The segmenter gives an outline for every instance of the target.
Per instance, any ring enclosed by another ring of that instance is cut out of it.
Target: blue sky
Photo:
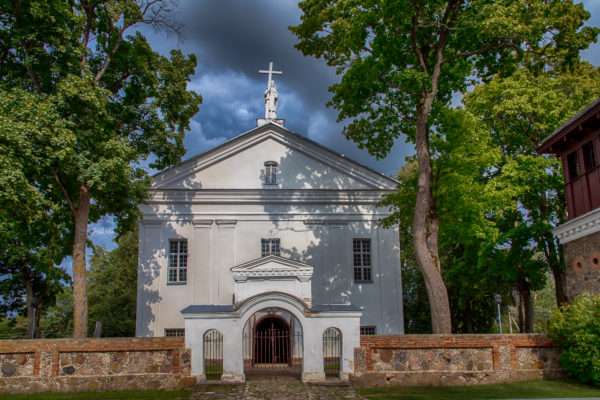
[[[300,11],[295,0],[183,0],[177,14],[185,24],[185,37],[180,40],[142,29],[154,49],[166,55],[173,48],[181,49],[185,53],[195,53],[198,60],[198,66],[189,87],[203,96],[203,103],[198,114],[191,120],[191,127],[184,142],[187,152],[184,159],[205,151],[255,127],[255,120],[264,116],[263,94],[267,83],[266,75],[257,73],[259,69],[268,69],[268,61],[274,61],[274,69],[283,70],[283,75],[275,75],[279,96],[278,117],[286,120],[286,127],[385,174],[393,174],[404,161],[405,156],[413,153],[413,145],[399,139],[386,159],[377,160],[341,136],[342,125],[336,122],[336,112],[325,105],[330,98],[328,87],[337,80],[334,70],[326,66],[323,61],[304,56],[292,46],[298,41],[286,27],[300,23]],[[90,226],[92,242],[113,248],[113,225],[110,217]],[[600,26],[600,0],[582,0],[591,15],[588,25]],[[583,58],[595,65],[600,65],[600,46],[597,42],[581,54]],[[63,263],[70,271],[70,259]]]

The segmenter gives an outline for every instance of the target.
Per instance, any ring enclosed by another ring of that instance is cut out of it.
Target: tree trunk
[[[415,136],[418,165],[418,186],[413,224],[415,258],[423,275],[430,303],[432,326],[433,334],[451,334],[451,322],[449,302],[446,286],[442,278],[438,250],[438,243],[439,221],[434,202],[432,188],[433,175],[429,149],[429,142],[427,121],[434,94],[423,95],[423,102],[419,105]]]
[[[87,301],[86,262],[86,253],[87,231],[89,216],[91,198],[89,188],[86,184],[80,184],[78,207],[74,210],[75,228],[73,251],[73,303],[74,307],[73,322],[73,338],[80,339],[87,337],[87,320],[88,314]]]
[[[517,283],[517,287],[519,292],[520,298],[520,305],[524,308],[524,313],[521,312],[519,318],[520,328],[522,333],[534,333],[534,328],[535,316],[533,299],[531,295],[531,291],[529,285],[524,278],[520,278]],[[523,313],[525,318],[523,320]]]

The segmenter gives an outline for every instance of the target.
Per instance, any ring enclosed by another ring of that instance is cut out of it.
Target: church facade
[[[207,335],[216,335],[222,340],[223,380],[243,380],[250,367],[261,363],[261,356],[265,364],[300,364],[303,380],[323,380],[324,332],[331,332],[340,339],[341,377],[346,377],[353,371],[353,349],[359,345],[359,334],[403,334],[403,319],[398,229],[378,227],[378,220],[390,214],[388,210],[377,206],[383,195],[394,191],[397,182],[284,128],[283,121],[267,114],[257,127],[154,177],[148,202],[140,207],[143,216],[139,225],[139,261],[136,336],[185,335],[188,347],[192,348],[192,373],[201,376],[207,375]],[[269,331],[287,334],[276,355],[272,336],[267,350],[258,350],[257,338]]]

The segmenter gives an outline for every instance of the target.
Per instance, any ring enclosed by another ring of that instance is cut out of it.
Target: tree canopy
[[[333,98],[329,104],[339,111],[338,120],[351,120],[344,128],[344,135],[377,157],[386,156],[397,138],[403,134],[415,143],[418,163],[417,194],[414,212],[413,231],[415,257],[424,278],[430,301],[433,333],[450,333],[451,323],[447,290],[442,278],[438,244],[439,218],[432,192],[433,173],[430,149],[430,128],[436,125],[441,112],[451,99],[453,92],[463,92],[476,80],[487,80],[499,73],[505,76],[526,60],[530,68],[540,70],[548,63],[568,63],[578,60],[578,53],[597,37],[599,29],[582,26],[589,15],[582,5],[562,0],[342,0],[331,2],[307,0],[299,4],[303,12],[300,25],[290,28],[301,41],[295,46],[305,54],[324,59],[342,75],[341,81],[330,88]],[[536,56],[525,59],[525,55]]]
[[[26,124],[36,108],[45,107],[48,111],[47,120],[39,122],[47,129],[40,134],[30,130],[14,130],[7,146],[14,148],[23,142],[29,142],[33,151],[15,154],[27,168],[19,175],[18,164],[9,164],[5,173],[19,178],[11,182],[14,192],[32,190],[55,210],[66,215],[66,226],[72,239],[74,311],[74,337],[87,336],[86,252],[87,226],[106,214],[114,216],[119,232],[128,230],[137,215],[137,204],[145,198],[149,181],[148,174],[140,164],[148,159],[150,167],[161,168],[178,163],[184,153],[183,138],[192,116],[197,112],[201,97],[186,87],[196,64],[195,55],[186,56],[174,49],[168,58],[153,51],[140,32],[134,30],[136,25],[147,24],[158,30],[176,33],[180,27],[167,13],[174,2],[119,0],[93,1],[82,0],[74,2],[31,0],[26,1],[0,2],[0,97],[14,98],[14,106],[24,107],[24,112],[8,113],[3,116],[13,125]]]

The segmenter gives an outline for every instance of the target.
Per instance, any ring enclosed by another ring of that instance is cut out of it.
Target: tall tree
[[[439,250],[443,276],[448,288],[450,308],[454,317],[452,323],[454,332],[491,332],[495,305],[492,293],[508,293],[512,284],[503,278],[498,271],[490,268],[483,260],[489,248],[495,246],[499,233],[493,217],[514,206],[514,189],[507,185],[501,185],[497,177],[491,174],[500,158],[500,150],[493,146],[490,133],[476,117],[461,109],[446,109],[441,112],[431,142],[433,175],[432,192],[440,220]],[[388,226],[398,223],[407,240],[412,238],[412,206],[416,202],[418,169],[417,163],[412,156],[401,169],[397,177],[401,183],[398,192],[386,198],[382,203],[391,207],[393,211],[392,215],[381,222]],[[405,266],[415,264],[411,245],[407,250],[402,249]],[[423,306],[416,308],[408,306],[408,312],[416,312],[412,319],[421,323]],[[419,283],[409,271],[409,280],[417,285],[417,290],[412,289],[412,294],[419,293]]]
[[[577,113],[600,96],[600,70],[587,63],[578,63],[568,70],[550,69],[534,74],[523,67],[507,78],[497,77],[488,83],[478,87],[465,98],[465,107],[480,118],[490,131],[495,144],[500,147],[504,159],[498,165],[498,169],[508,166],[512,171],[510,184],[524,187],[518,198],[519,207],[505,217],[512,219],[505,224],[507,237],[515,234],[528,236],[519,242],[527,248],[533,249],[552,272],[555,282],[556,301],[558,306],[567,302],[564,259],[561,247],[550,231],[566,220],[566,210],[561,163],[553,157],[537,156],[536,149],[541,141]],[[533,317],[527,318],[529,328],[533,329]],[[529,286],[521,283],[520,288]]]
[[[166,0],[78,0],[67,2],[56,0],[0,1],[0,96],[11,94],[50,105],[57,113],[57,121],[63,129],[50,136],[22,138],[32,142],[34,148],[44,150],[45,154],[25,154],[26,163],[37,166],[27,178],[28,182],[36,182],[37,190],[56,207],[69,213],[73,235],[73,251],[74,338],[87,337],[86,246],[88,223],[97,221],[103,215],[114,215],[120,232],[129,226],[136,216],[138,203],[145,198],[149,181],[147,173],[139,163],[154,154],[149,166],[160,169],[177,163],[184,153],[183,138],[192,116],[197,112],[201,97],[185,87],[197,63],[194,55],[186,56],[173,49],[169,58],[154,52],[140,32],[133,29],[141,24],[151,25],[158,30],[175,33],[182,27],[167,12],[176,3]]]
[[[323,58],[342,75],[341,82],[332,86],[333,98],[329,104],[339,110],[338,120],[355,119],[344,128],[344,134],[377,157],[385,157],[400,134],[404,133],[415,143],[418,163],[418,186],[413,225],[415,257],[423,274],[430,301],[433,333],[451,333],[451,321],[447,290],[442,277],[438,246],[439,218],[432,192],[433,173],[430,150],[430,129],[443,105],[448,104],[454,91],[464,91],[475,78],[487,79],[499,72],[507,73],[526,53],[545,54],[569,61],[577,58],[579,50],[587,47],[598,36],[598,28],[583,27],[583,22],[590,17],[581,4],[563,0],[344,0],[335,1],[306,0],[299,5],[303,12],[301,24],[290,28],[300,40],[296,47],[305,54]]]

